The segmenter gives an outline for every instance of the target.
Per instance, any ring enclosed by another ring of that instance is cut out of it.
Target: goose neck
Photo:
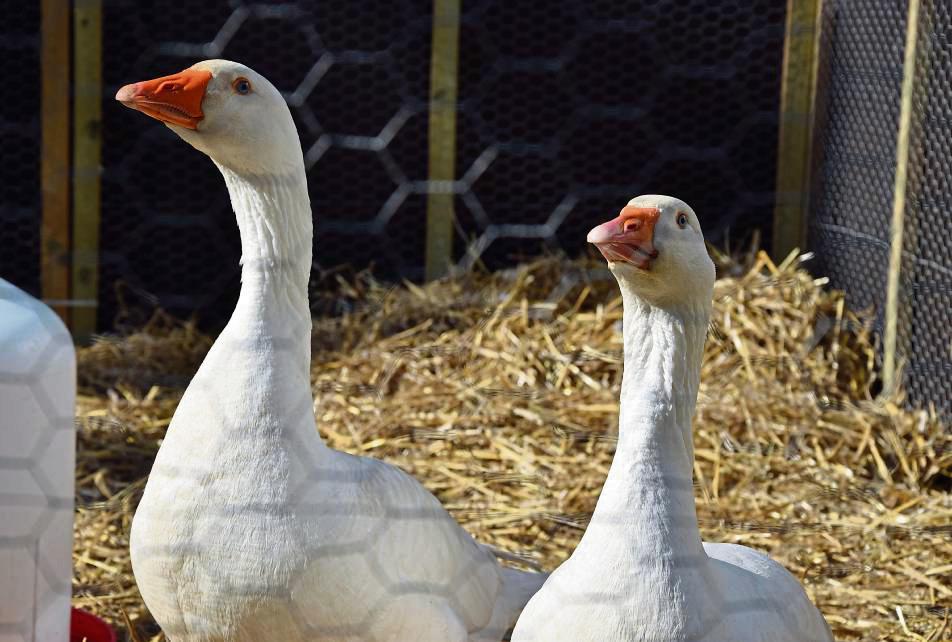
[[[241,291],[236,309],[223,335],[243,341],[253,340],[267,344],[276,343],[304,370],[310,370],[310,336],[312,323],[308,297],[308,284],[312,261],[312,218],[303,167],[287,175],[252,175],[239,173],[219,165],[227,186],[241,236]]]
[[[621,392],[619,435],[620,444],[639,449],[671,446],[672,450],[666,453],[666,460],[684,470],[690,480],[693,467],[693,444],[692,419],[696,404],[704,345],[711,314],[710,299],[667,306],[649,303],[627,288],[623,288],[623,331],[624,371]]]
[[[693,490],[693,451],[691,422],[696,400],[703,347],[710,316],[710,303],[682,304],[667,307],[650,304],[622,285],[624,320],[623,324],[624,366],[619,419],[619,436],[615,456],[593,518],[593,524],[604,522],[607,528],[625,541],[625,556],[655,584],[680,582],[703,571],[704,553],[699,532]]]
[[[306,286],[311,266],[313,232],[310,205],[303,169],[284,175],[262,175],[242,174],[222,166],[218,166],[225,179],[240,231],[242,250],[242,280],[259,279],[279,282],[283,285]]]
[[[312,244],[313,232],[310,206],[303,168],[286,175],[259,175],[241,174],[219,164],[227,186],[240,233],[242,252],[241,260],[242,298],[273,308],[290,308],[302,314],[308,309],[307,287],[312,263]]]

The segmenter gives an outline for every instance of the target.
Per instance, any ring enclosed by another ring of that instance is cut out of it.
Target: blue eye
[[[251,84],[246,78],[240,77],[233,82],[233,87],[236,93],[241,95],[245,95],[250,94],[252,89]]]
[[[676,221],[679,227],[683,229],[688,226],[688,218],[686,214],[680,211],[677,215]]]

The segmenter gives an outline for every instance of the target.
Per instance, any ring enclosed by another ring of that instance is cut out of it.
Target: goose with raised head
[[[421,484],[399,469],[380,461],[343,454],[324,445],[315,423],[309,375],[311,326],[307,286],[312,263],[312,222],[301,145],[287,104],[270,82],[244,65],[222,60],[204,61],[178,74],[125,86],[115,96],[121,103],[157,119],[214,161],[227,185],[241,236],[242,287],[235,311],[183,395],[158,454],[134,519],[130,539],[134,574],[146,605],[172,642],[297,642],[332,641],[498,642],[545,576],[501,567],[490,550],[474,541]]]
[[[552,575],[526,606],[516,626],[512,642],[549,642],[557,639],[578,642],[827,642],[833,639],[828,626],[797,580],[783,567],[760,552],[738,545],[701,542],[692,485],[693,457],[692,422],[698,391],[703,348],[711,315],[715,268],[708,255],[697,216],[687,204],[669,196],[649,195],[633,198],[616,218],[593,229],[587,237],[604,255],[622,294],[624,369],[620,401],[619,434],[615,456],[589,525],[574,553]]]

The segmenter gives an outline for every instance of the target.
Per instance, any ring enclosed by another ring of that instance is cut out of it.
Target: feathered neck
[[[701,362],[711,308],[710,299],[664,307],[645,302],[626,282],[620,281],[624,309],[623,324],[624,370],[621,389],[618,444],[612,466],[598,506],[639,524],[639,530],[649,526],[657,531],[651,542],[633,541],[635,546],[666,547],[677,556],[702,554],[693,493],[693,448],[692,421],[699,383]]]
[[[636,629],[643,631],[667,630],[679,636],[697,615],[690,612],[691,594],[703,589],[708,571],[697,522],[692,480],[693,474],[692,417],[696,402],[703,348],[711,311],[711,297],[698,298],[697,302],[667,306],[650,304],[620,278],[623,307],[624,370],[621,391],[618,442],[614,459],[591,521],[579,549],[620,570],[608,590],[637,605]]]
[[[691,481],[693,468],[693,441],[692,420],[696,404],[704,346],[712,310],[711,296],[703,296],[697,300],[668,305],[653,304],[640,297],[627,282],[622,281],[624,368],[620,402],[619,449],[629,446],[637,452],[654,449],[662,445],[673,448],[664,452],[666,465]]]
[[[304,372],[310,371],[310,339],[312,323],[308,298],[308,284],[312,261],[313,224],[303,165],[287,175],[252,175],[239,173],[218,164],[226,183],[239,228],[242,248],[242,286],[236,310],[223,334],[243,340],[254,338],[269,338],[281,344],[282,352],[287,352]]]
[[[242,247],[242,281],[260,279],[274,281],[279,285],[306,289],[311,266],[313,229],[304,168],[285,175],[258,175],[240,174],[219,164],[220,170],[225,180],[240,231]]]

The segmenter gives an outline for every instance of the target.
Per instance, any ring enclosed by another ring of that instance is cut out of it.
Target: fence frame
[[[73,70],[74,86],[73,109],[73,160],[72,292],[71,329],[75,340],[86,342],[96,330],[98,303],[100,211],[101,201],[100,187],[102,128],[102,0],[75,0],[73,7]]]
[[[823,30],[823,0],[788,0],[788,16],[784,55],[781,108],[781,131],[778,149],[777,196],[774,221],[773,252],[778,259],[783,259],[795,248],[806,249],[806,233],[811,214],[809,197],[818,186],[813,175],[820,149],[817,140],[825,115],[826,88],[820,84],[820,64],[828,35]],[[903,382],[903,369],[910,356],[913,327],[908,312],[912,288],[908,276],[914,268],[914,252],[917,239],[916,219],[909,210],[916,204],[915,185],[910,182],[910,170],[923,160],[917,157],[913,138],[923,116],[915,106],[915,93],[928,58],[925,20],[934,6],[931,0],[906,0],[906,28],[903,54],[893,178],[892,207],[888,234],[889,256],[885,284],[885,302],[881,311],[883,320],[881,360],[879,374],[882,385],[881,395],[885,398],[895,394]],[[812,66],[809,91],[805,82],[807,62]],[[804,26],[812,11],[815,27],[811,30]],[[808,47],[806,34],[810,31],[813,47]],[[807,132],[808,143],[803,143],[803,131]]]
[[[70,92],[69,75],[62,71],[69,68],[70,16],[59,0],[41,0],[41,213],[40,239],[41,259],[41,291],[44,298],[65,322],[69,323],[70,275],[70,186],[69,182],[70,160]]]
[[[776,198],[773,225],[772,250],[776,260],[781,261],[796,249],[806,250],[811,184],[811,170],[816,111],[817,81],[823,0],[788,0],[784,45],[775,194]]]
[[[428,141],[428,175],[425,267],[425,279],[431,280],[446,276],[452,263],[453,229],[455,218],[455,196],[456,118],[458,86],[459,31],[461,0],[433,0],[433,21]]]
[[[43,0],[43,224],[42,229],[43,295],[70,325],[76,339],[86,339],[95,331],[98,293],[102,72],[102,0],[75,0],[71,4],[73,28],[72,64],[74,79],[72,126],[72,182],[66,185],[70,171],[68,158],[69,102],[68,85],[61,71],[70,54],[67,15],[55,0]],[[779,128],[773,239],[773,254],[781,260],[796,248],[805,249],[811,186],[811,164],[816,121],[817,80],[823,0],[787,0]],[[426,279],[444,276],[452,265],[459,40],[460,0],[433,0],[434,16],[432,42],[429,133],[426,256]],[[891,256],[883,371],[884,382],[893,382],[898,365],[899,266],[902,256],[908,133],[915,59],[916,24],[909,23],[903,91],[904,142],[897,146],[897,161],[904,169],[897,171],[891,240]],[[918,16],[919,0],[910,0],[910,13]],[[72,226],[70,222],[70,195],[72,199]]]

